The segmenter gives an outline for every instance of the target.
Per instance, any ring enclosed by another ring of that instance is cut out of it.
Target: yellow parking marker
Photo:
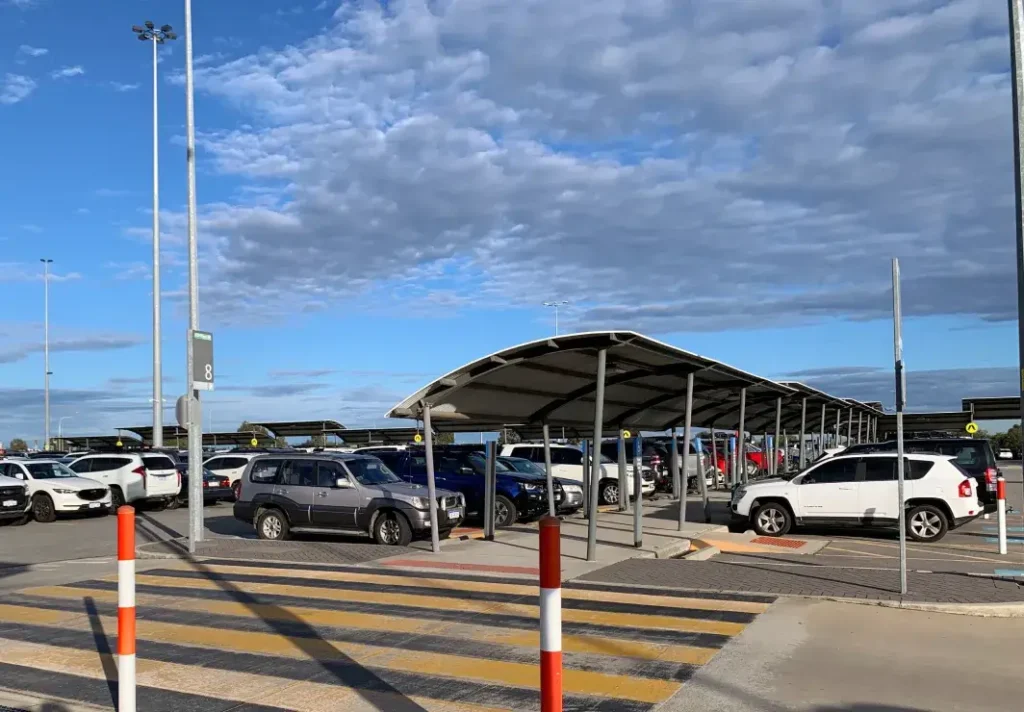
[[[191,694],[249,704],[276,706],[298,712],[322,712],[328,709],[388,709],[388,701],[396,708],[396,695],[355,690],[341,686],[282,678],[264,674],[257,674],[155,661],[141,657],[137,661],[138,686],[174,692],[187,691]],[[7,664],[103,680],[108,679],[103,666],[114,664],[114,656],[102,656],[93,651],[38,644],[0,638],[0,662]],[[431,712],[494,712],[500,708],[438,700],[411,695],[404,698]]]
[[[562,648],[564,653],[580,653],[595,654],[697,665],[703,665],[716,655],[719,649],[693,646],[666,644],[655,644],[605,637],[577,635],[562,635]],[[509,633],[494,641],[535,649],[539,647],[539,633]]]
[[[377,584],[401,587],[435,588],[456,591],[504,593],[511,595],[538,596],[538,586],[495,582],[481,582],[458,579],[394,576],[372,573],[328,571],[322,572],[245,567],[225,565],[214,565],[202,568],[206,572],[229,577],[234,574],[270,576],[293,579],[300,579],[315,598],[318,580],[327,581]],[[767,610],[771,604],[758,602],[692,597],[680,597],[572,588],[563,588],[561,598],[586,601],[627,603],[702,610],[740,612],[758,614]],[[167,580],[173,577],[156,577]],[[116,580],[112,577],[106,580]]]
[[[85,612],[71,612],[12,605],[0,604],[0,621],[34,624],[56,624],[72,620],[85,614]]]

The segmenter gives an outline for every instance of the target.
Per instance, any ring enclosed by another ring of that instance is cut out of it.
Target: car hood
[[[379,485],[374,485],[366,489],[376,490],[382,493],[396,497],[428,497],[428,489],[426,485],[413,484],[404,482]],[[457,496],[457,492],[445,489],[435,488],[435,496],[440,497]]]
[[[777,486],[781,484],[787,484],[791,481],[783,478],[776,477],[776,478],[765,479],[743,485],[748,491],[760,488],[765,488]]]
[[[99,481],[81,477],[70,477],[68,478],[38,479],[33,481],[39,485],[65,489],[81,490],[102,488],[106,490],[108,486]]]

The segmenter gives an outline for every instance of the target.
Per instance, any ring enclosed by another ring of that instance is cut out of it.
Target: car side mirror
[[[342,477],[340,476],[336,478],[335,487],[339,489],[348,489],[355,488],[351,481],[346,477]]]
[[[466,466],[460,467],[460,473],[466,475],[470,475],[475,474],[474,468]]]

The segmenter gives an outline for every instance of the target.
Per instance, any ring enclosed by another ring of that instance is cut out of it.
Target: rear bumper
[[[219,501],[234,500],[234,494],[231,488],[203,488],[203,499],[206,501]]]

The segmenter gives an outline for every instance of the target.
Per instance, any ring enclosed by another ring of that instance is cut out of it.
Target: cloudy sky
[[[892,403],[890,258],[902,260],[909,404],[918,409],[956,407],[963,396],[1014,394],[1016,351],[1011,122],[1005,3],[972,0],[249,0],[244,18],[229,3],[194,3],[201,325],[216,332],[218,389],[207,401],[217,430],[254,418],[332,417],[350,425],[379,423],[388,406],[435,376],[487,352],[552,333],[553,315],[541,301],[570,299],[560,315],[562,329],[630,328],[769,377],[792,375],[842,396]],[[0,0],[0,150],[6,169],[0,177],[0,439],[42,436],[42,290],[39,257],[53,257],[51,316],[54,422],[83,433],[148,422],[150,345],[151,58],[129,28],[147,18],[183,29],[181,0],[87,4],[53,0]],[[172,405],[184,382],[185,282],[183,40],[160,48],[161,196],[166,393]],[[78,27],[82,41],[55,41],[56,24]]]

